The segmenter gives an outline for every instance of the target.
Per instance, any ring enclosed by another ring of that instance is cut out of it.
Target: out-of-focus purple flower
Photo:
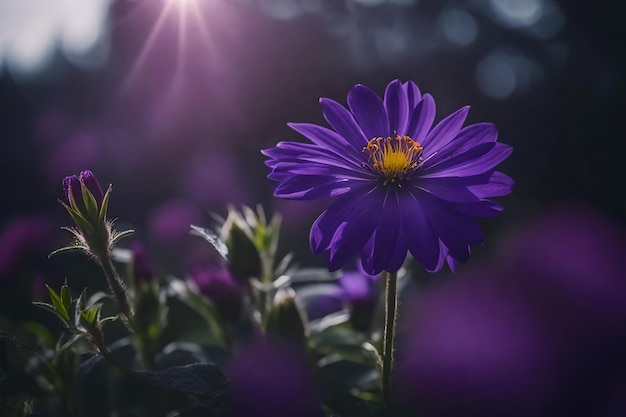
[[[102,144],[104,140],[98,132],[89,130],[83,130],[75,133],[68,138],[62,143],[53,145],[46,154],[46,173],[48,178],[56,179],[69,173],[79,171],[82,167],[89,166],[96,166],[100,161],[102,157]]]
[[[272,170],[268,177],[279,183],[273,194],[278,197],[305,200],[342,196],[314,222],[310,235],[311,248],[315,254],[329,252],[328,268],[337,271],[359,252],[364,270],[373,275],[383,271],[397,271],[404,261],[408,250],[428,271],[439,271],[446,259],[453,269],[456,262],[466,262],[470,256],[469,243],[482,244],[483,235],[474,217],[493,217],[502,211],[502,207],[488,198],[505,195],[511,191],[513,182],[509,177],[495,170],[496,166],[510,155],[512,148],[497,142],[497,130],[492,123],[480,123],[463,127],[469,108],[464,107],[445,118],[433,127],[435,104],[429,93],[422,96],[415,83],[395,80],[388,85],[382,101],[368,86],[356,85],[348,94],[349,111],[337,102],[323,97],[320,101],[324,116],[333,130],[307,123],[290,123],[290,127],[314,143],[279,142],[277,146],[261,152],[269,158],[266,163]]]
[[[377,276],[369,275],[363,271],[349,271],[344,273],[339,279],[340,289],[340,296],[350,311],[350,320],[354,328],[357,330],[365,332],[369,331],[377,302],[378,297],[377,284]]]
[[[246,186],[241,177],[241,166],[239,161],[232,153],[223,151],[211,151],[197,154],[192,157],[183,176],[182,191],[188,199],[203,207],[213,207],[228,204],[238,205],[247,201],[245,193]]]
[[[39,262],[46,259],[47,254],[51,252],[51,247],[53,235],[53,229],[51,224],[48,220],[38,217],[19,217],[14,219],[5,226],[0,233],[0,282],[7,281],[11,279],[13,275],[17,274],[22,266],[27,267],[31,267]]]
[[[505,246],[505,264],[511,270],[509,280],[520,292],[525,293],[535,309],[540,312],[545,323],[549,323],[553,329],[567,344],[567,350],[562,354],[572,356],[572,363],[562,377],[568,380],[568,398],[571,402],[561,415],[575,415],[594,417],[602,414],[613,391],[618,387],[617,381],[626,379],[626,331],[626,275],[624,271],[624,260],[626,256],[626,234],[620,225],[615,224],[594,210],[580,205],[562,205],[552,209],[514,235]]]
[[[146,249],[144,245],[137,241],[132,244],[133,264],[133,276],[136,284],[139,284],[143,282],[152,282],[155,277],[155,273],[153,265],[149,257]]]
[[[626,275],[623,270],[626,257],[626,232],[622,229],[586,206],[557,206],[512,237],[504,248],[506,261],[516,273],[516,280],[530,292],[542,297],[552,299],[562,307],[572,311],[568,312],[578,318],[574,331],[578,333],[584,329],[606,331],[612,328],[614,332],[622,333],[626,325]]]
[[[315,279],[313,283],[300,288],[297,292],[303,301],[309,320],[317,320],[329,314],[338,312],[344,309],[348,310],[350,321],[355,330],[367,333],[370,329],[378,300],[378,277],[369,275],[360,268],[358,270],[346,271],[335,281],[329,273],[327,282],[322,283]],[[306,272],[302,275],[306,280]]]
[[[234,279],[226,266],[211,266],[196,266],[190,269],[188,277],[195,285],[201,294],[212,300],[220,313],[226,320],[236,321],[241,313],[243,302],[242,297],[243,291],[239,284]]]
[[[395,389],[401,401],[424,408],[429,415],[444,416],[540,416],[540,412],[551,406],[552,397],[560,394],[556,376],[562,363],[557,356],[558,340],[516,293],[496,284],[496,280],[485,281],[465,276],[463,282],[439,290],[415,301],[417,308],[402,317],[401,334],[405,343],[400,348],[400,359],[397,363]],[[492,271],[494,278],[500,278],[500,272]]]
[[[581,417],[612,416],[625,405],[616,400],[626,381],[626,332],[626,280],[623,271],[623,260],[626,255],[626,242],[623,230],[588,208],[562,206],[525,225],[503,247],[505,253],[498,266],[476,271],[416,301],[414,312],[404,315],[403,329],[404,343],[399,350],[401,359],[397,367],[397,389],[406,402],[423,406],[431,414],[439,416],[548,416],[563,415]]]
[[[279,345],[262,344],[251,346],[237,354],[230,365],[225,369],[225,373],[232,383],[232,390],[228,416],[237,417],[246,417],[250,416],[265,417],[291,416],[306,417],[322,417],[324,413],[320,409],[311,374],[306,358],[298,352]]]
[[[151,238],[160,244],[166,244],[170,246],[175,246],[181,243],[188,238],[190,230],[190,225],[198,223],[200,218],[199,211],[189,202],[182,200],[170,200],[157,207],[150,215],[147,222],[147,228]]]

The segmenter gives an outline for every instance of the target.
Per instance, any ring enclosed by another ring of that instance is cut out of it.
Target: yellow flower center
[[[408,136],[395,135],[397,136],[388,138],[377,137],[370,140],[363,150],[369,154],[368,163],[378,172],[385,176],[385,184],[389,182],[393,183],[401,179],[416,168],[420,161],[423,149],[419,142],[415,141]]]

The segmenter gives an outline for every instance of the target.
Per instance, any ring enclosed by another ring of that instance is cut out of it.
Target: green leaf
[[[104,195],[102,205],[101,205],[99,214],[98,219],[100,223],[104,223],[106,216],[109,200],[110,193],[112,189],[112,185],[109,185]]]
[[[61,318],[68,324],[70,322],[68,310],[65,306],[61,298],[57,292],[48,285],[46,283],[45,285],[48,290],[52,302],[56,311]]]
[[[83,333],[77,333],[79,334],[75,334],[68,340],[60,346],[57,346],[57,353],[60,353],[64,351],[75,344],[77,342],[87,336]]]
[[[344,383],[346,387],[353,387],[362,390],[368,390],[372,391],[378,389],[380,381],[380,376],[376,367],[366,364],[360,363],[329,356],[321,360],[318,363],[320,373],[324,373],[330,377]]]
[[[293,259],[293,254],[294,253],[290,252],[282,258],[275,270],[275,276],[278,277],[284,274],[286,274],[289,269],[290,266]]]
[[[97,203],[94,196],[84,183],[81,180],[81,191],[85,207],[85,211],[89,218],[95,220],[99,215]]]
[[[103,305],[99,303],[94,305],[93,305],[88,308],[80,312],[82,318],[90,325],[94,325],[94,323],[96,323],[99,318],[100,312],[102,306]]]
[[[133,234],[134,232],[133,228],[122,232],[114,232],[111,239],[112,245],[116,243],[120,240]]]
[[[68,313],[68,322],[69,320],[69,313],[71,306],[72,300],[70,290],[66,283],[61,288],[60,297],[65,309]]]
[[[269,251],[272,256],[275,256],[277,250],[280,232],[280,229],[282,221],[282,216],[276,212],[272,217],[271,221],[268,227],[269,233]]]
[[[193,394],[202,398],[209,399],[217,399],[225,397],[230,392],[230,382],[216,366],[204,363],[194,363],[188,365],[171,367],[160,371],[129,370],[132,374],[149,383],[170,390],[185,393]]]
[[[201,237],[211,244],[216,251],[224,260],[228,262],[228,249],[225,243],[214,233],[210,230],[198,226],[192,225],[190,227],[192,230],[191,234]]]
[[[75,328],[80,326],[81,312],[85,309],[86,299],[86,287],[81,293],[79,297],[76,301],[74,315],[74,324]]]
[[[325,268],[299,268],[291,273],[292,282],[301,284],[308,283],[318,283],[322,282],[325,283],[336,282],[337,279],[336,275],[330,272]]]
[[[12,342],[17,347],[25,349],[34,354],[38,356],[42,353],[39,348],[23,342],[11,333],[0,329],[0,339],[6,339]]]
[[[55,250],[48,255],[49,258],[60,253],[74,251],[81,251],[85,249],[81,246],[75,245],[71,246],[68,246],[60,248],[56,250]]]
[[[110,316],[100,319],[98,325],[100,325],[101,327],[102,324],[119,319],[120,316],[118,315],[113,315],[115,316]]]
[[[93,233],[94,229],[87,219],[78,211],[68,206],[63,202],[59,200],[66,209],[72,218],[78,226],[84,230],[89,233]]]
[[[189,307],[203,318],[207,324],[209,333],[215,336],[221,347],[227,348],[228,342],[228,337],[215,306],[211,301],[191,290],[190,288],[178,281],[174,281],[170,283],[169,289],[176,298]]]
[[[256,228],[261,224],[265,224],[265,216],[261,205],[260,204],[257,208],[259,215],[258,215],[249,207],[243,204],[242,209],[242,213],[244,217],[246,223],[252,228]]]

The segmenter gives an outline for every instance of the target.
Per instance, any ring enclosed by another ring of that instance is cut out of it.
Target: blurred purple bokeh
[[[626,240],[622,229],[593,210],[579,205],[564,205],[555,208],[520,228],[501,249],[503,255],[488,266],[472,268],[445,285],[406,301],[407,309],[400,328],[404,343],[400,350],[401,359],[397,368],[397,391],[409,405],[420,405],[436,416],[601,416],[616,416],[626,414],[626,403],[620,400],[626,380],[626,277],[623,272],[623,260],[626,255]]]

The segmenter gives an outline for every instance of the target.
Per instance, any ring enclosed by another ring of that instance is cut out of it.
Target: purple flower
[[[172,246],[181,245],[188,238],[191,224],[198,223],[200,218],[199,212],[195,206],[188,202],[183,200],[171,200],[162,204],[152,211],[147,222],[147,227],[151,238],[161,244],[168,244]]]
[[[133,262],[133,275],[136,285],[142,282],[152,282],[155,277],[155,273],[153,265],[149,257],[145,246],[139,242],[134,242],[132,246]]]
[[[51,224],[48,219],[37,217],[20,217],[10,220],[6,227],[0,228],[0,283],[12,281],[15,274],[21,273],[23,268],[27,267],[31,268],[37,266],[45,261],[46,257],[50,250],[52,243],[54,232]]]
[[[367,86],[357,85],[348,92],[348,110],[335,101],[325,98],[320,99],[323,115],[333,130],[307,123],[290,123],[290,127],[314,143],[279,142],[276,147],[261,151],[270,159],[266,163],[272,170],[268,177],[279,183],[273,194],[278,197],[305,200],[339,197],[313,224],[310,235],[311,248],[315,254],[329,252],[328,268],[337,271],[359,252],[364,270],[373,275],[385,270],[394,272],[400,268],[408,251],[429,271],[438,271],[447,259],[452,269],[457,262],[466,262],[470,254],[469,243],[482,244],[483,235],[474,217],[492,217],[502,211],[502,206],[488,198],[505,195],[511,191],[513,182],[509,177],[495,170],[496,166],[510,155],[512,148],[497,142],[497,130],[492,123],[480,123],[463,127],[469,108],[465,107],[446,117],[433,127],[435,104],[429,93],[422,96],[414,82],[401,83],[396,79],[387,86],[383,101]]]
[[[588,207],[560,205],[515,231],[501,249],[505,252],[498,265],[464,272],[462,279],[452,281],[442,287],[420,292],[416,301],[401,304],[408,307],[400,322],[396,390],[402,402],[423,408],[427,415],[445,416],[624,416],[626,369],[624,354],[626,347],[626,283],[623,266],[626,249],[624,230]]]
[[[320,417],[324,415],[318,404],[318,396],[313,383],[313,379],[305,357],[298,352],[282,345],[257,343],[244,349],[236,354],[232,363],[225,368],[225,373],[232,382],[233,391],[230,396],[231,401],[227,416],[238,417],[250,416],[267,417],[290,416],[313,417]]]
[[[377,285],[377,276],[372,276],[360,271],[350,271],[344,273],[339,279],[341,297],[350,311],[350,321],[355,329],[364,332],[369,331],[375,310],[378,296]]]
[[[82,193],[82,186],[84,185],[93,196],[99,208],[103,201],[104,195],[98,180],[90,170],[84,170],[78,176],[74,175],[64,178],[63,185],[64,190],[67,200],[71,207],[77,207],[82,210],[85,206]]]
[[[200,293],[212,300],[220,313],[225,319],[233,321],[237,320],[241,312],[243,306],[242,296],[243,290],[235,280],[226,267],[210,266],[196,266],[190,270],[189,278],[195,285]]]
[[[465,274],[464,278],[422,296],[413,305],[417,306],[408,311],[399,328],[404,343],[399,347],[399,360],[396,369],[396,391],[401,402],[423,408],[427,415],[445,416],[538,416],[556,402],[563,386],[558,374],[569,365],[568,356],[558,354],[562,349],[561,340],[515,289],[505,286],[502,271],[480,271],[484,277]]]

